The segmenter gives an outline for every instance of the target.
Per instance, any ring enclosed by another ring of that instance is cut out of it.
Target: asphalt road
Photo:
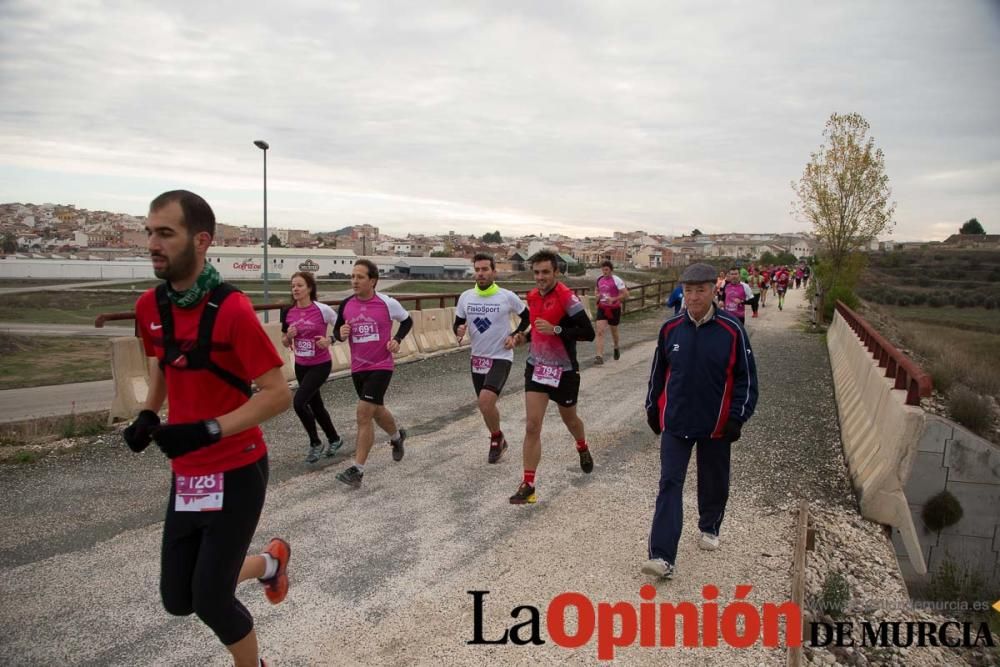
[[[657,440],[646,427],[642,410],[652,346],[663,313],[625,322],[623,359],[592,367],[593,345],[580,346],[584,364],[580,408],[597,465],[592,476],[581,473],[572,441],[551,405],[543,434],[537,506],[513,507],[506,500],[519,483],[523,416],[523,374],[515,370],[499,404],[511,449],[498,465],[486,465],[487,433],[474,406],[466,353],[456,353],[398,367],[386,402],[410,433],[405,460],[393,463],[387,445],[378,445],[369,460],[363,488],[352,492],[333,478],[354,451],[353,389],[348,378],[328,382],[322,393],[349,446],[331,462],[312,468],[303,463],[307,439],[291,410],[265,425],[271,464],[269,495],[253,546],[260,549],[273,534],[292,542],[291,591],[285,604],[270,606],[255,581],[244,583],[237,593],[255,616],[263,653],[270,665],[596,664],[594,639],[575,651],[553,645],[545,630],[544,607],[559,593],[578,590],[594,601],[639,601],[638,590],[648,579],[640,574],[659,471]],[[155,448],[134,456],[114,437],[106,436],[90,445],[28,465],[0,465],[0,656],[7,665],[226,665],[228,655],[197,618],[170,618],[159,605],[159,542],[169,481],[168,465]],[[658,602],[701,601],[703,584],[719,585],[723,607],[738,584],[753,584],[750,603],[781,602],[788,597],[792,520],[779,478],[771,485],[755,482],[755,450],[779,444],[757,440],[752,420],[734,453],[734,483],[719,553],[697,550],[694,472],[684,492],[687,529],[681,539],[677,578],[658,586]],[[622,664],[784,664],[784,651],[760,648],[634,648],[621,650]],[[468,590],[489,590],[484,611],[484,634],[493,639],[512,623],[511,610],[520,604],[541,607],[543,646],[471,645],[473,606]],[[783,314],[769,307],[764,314],[776,322],[754,333],[754,346],[804,334],[790,330],[796,315],[793,301]],[[758,364],[782,364],[785,360],[757,352]],[[523,369],[524,350],[519,350],[514,369]]]

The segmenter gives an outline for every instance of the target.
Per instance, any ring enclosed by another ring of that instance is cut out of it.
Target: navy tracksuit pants
[[[681,533],[683,518],[683,487],[692,449],[696,447],[697,483],[697,493],[700,531],[717,535],[724,517],[729,491],[731,443],[725,440],[704,438],[699,440],[680,438],[664,432],[660,442],[661,475],[649,543],[649,558],[661,558],[672,564],[676,564],[677,549]]]

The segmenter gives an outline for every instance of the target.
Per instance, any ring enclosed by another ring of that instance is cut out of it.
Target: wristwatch
[[[220,440],[222,434],[220,425],[217,420],[213,419],[205,420],[205,426],[207,431],[212,438],[216,441]]]
[[[561,326],[557,325],[553,327],[553,332],[557,335],[561,335],[561,334],[563,330]]]

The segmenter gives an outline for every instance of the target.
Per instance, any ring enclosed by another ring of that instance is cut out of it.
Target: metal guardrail
[[[638,296],[631,297],[624,302],[623,313],[646,309],[664,304],[664,285],[670,285],[665,291],[668,295],[674,286],[674,281],[661,281],[636,286],[629,288],[631,292],[635,290],[642,290]],[[461,292],[448,294],[420,295],[392,294],[393,298],[401,302],[414,302],[414,310],[422,310],[425,302],[436,302],[435,307],[443,308],[456,305]],[[94,326],[102,329],[106,322],[117,321],[135,320],[134,310],[114,313],[102,313],[96,317]],[[255,311],[266,311],[279,310],[290,305],[284,303],[257,304],[253,306]],[[586,296],[593,288],[573,288],[574,293],[580,296]],[[324,300],[320,302],[333,307],[338,306],[342,300]],[[656,287],[655,297],[647,293],[647,289]],[[629,304],[638,302],[639,306],[635,308],[628,308]],[[524,297],[528,291],[518,291],[517,295]]]
[[[920,397],[930,397],[932,389],[932,381],[930,376],[912,360],[901,352],[876,331],[872,325],[845,304],[838,300],[835,308],[858,336],[880,366],[886,368],[885,377],[895,379],[894,389],[907,390],[906,402],[907,405],[919,405]]]

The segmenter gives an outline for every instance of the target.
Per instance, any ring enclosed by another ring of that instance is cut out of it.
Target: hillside
[[[949,305],[962,308],[1000,309],[1000,251],[934,248],[874,254],[869,256],[869,263],[859,289],[859,296],[867,300],[887,305],[944,307]]]

